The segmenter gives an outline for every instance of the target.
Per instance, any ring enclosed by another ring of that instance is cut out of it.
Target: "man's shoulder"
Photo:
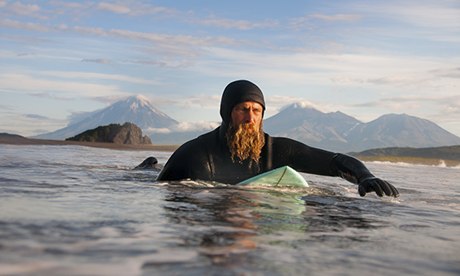
[[[186,142],[179,147],[176,151],[177,152],[181,152],[181,153],[185,152],[194,151],[199,151],[200,149],[204,149],[204,145],[205,146],[212,141],[216,139],[216,130],[218,129],[216,129],[209,132],[203,134],[193,139]]]
[[[209,143],[217,141],[219,138],[219,128],[217,128],[213,130],[203,134],[194,139],[195,140],[194,143]]]
[[[277,147],[277,146],[281,147],[286,146],[297,146],[295,147],[302,146],[307,146],[307,145],[301,142],[291,138],[285,137],[277,137],[266,134],[272,142],[273,146]]]
[[[265,132],[265,137],[273,141],[274,142],[299,142],[295,140],[290,138],[277,136],[272,136],[266,133]]]

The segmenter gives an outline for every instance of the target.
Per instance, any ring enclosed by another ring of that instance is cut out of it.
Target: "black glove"
[[[358,183],[358,191],[361,197],[366,195],[366,193],[374,191],[377,195],[381,197],[385,194],[388,196],[398,197],[399,196],[399,192],[398,191],[393,185],[386,181],[375,177],[364,178],[361,182]]]
[[[365,196],[366,193],[370,192],[375,191],[377,195],[381,197],[384,195],[398,197],[399,193],[397,189],[391,184],[384,180],[375,177],[364,165],[361,161],[350,156],[338,153],[334,155],[331,166],[333,173],[353,183],[358,184],[358,191],[361,196]]]

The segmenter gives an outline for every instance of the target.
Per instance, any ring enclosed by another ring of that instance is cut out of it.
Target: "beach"
[[[113,143],[91,142],[70,141],[62,140],[37,139],[33,138],[27,138],[22,136],[2,133],[0,136],[0,144],[21,145],[40,145],[61,146],[70,145],[90,147],[103,148],[117,150],[124,150],[153,151],[173,151],[178,148],[178,145],[174,145],[142,144],[117,144]]]

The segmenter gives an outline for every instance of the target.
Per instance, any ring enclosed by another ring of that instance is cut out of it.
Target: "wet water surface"
[[[305,189],[247,188],[211,183],[187,181],[168,183],[154,183],[158,171],[137,171],[132,169],[148,156],[156,156],[163,164],[171,153],[119,151],[71,146],[14,146],[0,145],[0,274],[17,275],[300,275],[460,275],[460,168],[416,166],[400,164],[368,163],[368,167],[377,175],[392,182],[401,192],[400,199],[379,198],[372,194],[362,198],[357,195],[356,186],[338,178],[304,175],[311,185]]]

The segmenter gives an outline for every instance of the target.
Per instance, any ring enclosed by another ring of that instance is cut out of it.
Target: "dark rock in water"
[[[130,144],[134,145],[139,144],[152,144],[151,139],[147,136],[142,136],[142,131],[139,127],[134,124],[130,123],[126,123],[122,125],[118,124],[112,124],[105,126],[101,126],[94,129],[88,130],[82,133],[70,138],[65,139],[68,141],[97,142],[103,142],[119,144]]]
[[[159,163],[158,165],[158,160],[154,157],[148,157],[140,164],[133,169],[138,170],[161,170],[162,168],[162,167]]]

